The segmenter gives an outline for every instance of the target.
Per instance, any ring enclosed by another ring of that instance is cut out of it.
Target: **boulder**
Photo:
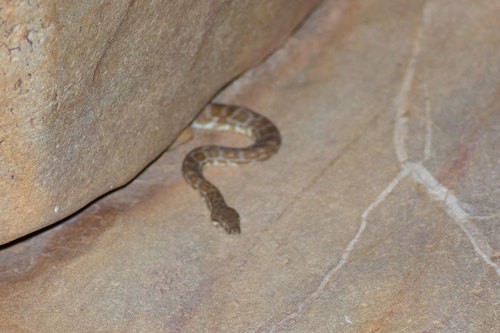
[[[223,85],[260,61],[282,43],[309,11],[321,1],[279,0],[228,1],[176,1],[154,2],[130,1],[71,1],[52,0],[44,2],[16,1],[4,3],[0,9],[0,62],[2,71],[0,105],[0,245],[66,217],[98,197],[129,182],[167,147]]]

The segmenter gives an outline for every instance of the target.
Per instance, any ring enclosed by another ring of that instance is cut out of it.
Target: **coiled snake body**
[[[242,148],[234,148],[210,145],[196,148],[187,154],[182,164],[182,172],[186,181],[203,196],[211,213],[211,218],[214,224],[223,228],[228,234],[240,233],[240,226],[239,215],[236,210],[228,206],[219,190],[211,183],[205,179],[202,173],[203,167],[209,165],[232,165],[245,164],[265,160],[277,152],[281,143],[280,133],[275,125],[268,119],[247,108],[237,106],[216,104],[209,104],[193,123],[192,127],[198,129],[231,130],[251,137],[256,141],[252,145]]]

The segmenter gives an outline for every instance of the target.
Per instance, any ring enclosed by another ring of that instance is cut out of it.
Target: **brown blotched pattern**
[[[251,110],[243,107],[226,105],[210,104],[193,123],[192,127],[198,129],[231,130],[252,137],[255,141],[253,145],[242,148],[234,148],[218,146],[204,146],[196,148],[187,154],[183,162],[182,173],[187,182],[203,196],[211,213],[211,218],[216,226],[221,226],[228,234],[240,233],[239,215],[234,209],[228,206],[219,190],[212,184],[205,179],[202,173],[203,167],[207,165],[234,165],[250,163],[267,159],[278,151],[281,143],[281,138],[278,129],[271,121]]]

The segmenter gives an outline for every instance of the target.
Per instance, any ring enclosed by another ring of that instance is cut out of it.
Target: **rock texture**
[[[172,142],[180,131],[189,123],[204,104],[225,84],[246,69],[258,62],[281,43],[319,0],[309,1],[294,0],[210,1],[35,1],[19,0],[3,2],[0,8],[0,63],[2,68],[0,106],[0,244],[56,221],[74,212],[95,198],[128,182]]]
[[[232,206],[242,213],[242,234],[235,238],[212,226],[203,199],[182,180],[179,169],[184,155],[195,146],[208,143],[245,144],[249,141],[234,135],[195,132],[192,140],[164,154],[131,184],[103,198],[65,222],[0,250],[0,331],[77,332],[498,332],[498,306],[500,299],[499,239],[500,139],[500,21],[500,7],[497,1],[378,0],[348,1],[324,1],[282,49],[229,87],[218,99],[252,107],[272,119],[280,128],[284,143],[279,153],[266,162],[241,167],[208,169],[207,176],[219,186]]]

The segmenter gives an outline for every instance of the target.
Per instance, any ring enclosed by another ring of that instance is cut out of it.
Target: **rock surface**
[[[286,0],[218,1],[63,1],[59,0],[43,1],[4,1],[0,7],[0,63],[2,69],[0,107],[0,244],[11,240],[68,216],[97,197],[128,182],[165,149],[221,87],[248,68],[259,62],[286,39],[301,20],[319,1]]]
[[[208,212],[200,196],[183,181],[179,170],[184,155],[194,147],[205,143],[246,144],[247,140],[235,135],[196,132],[192,140],[166,153],[126,187],[103,198],[61,224],[4,247],[0,252],[0,331],[137,332],[492,332],[498,327],[498,306],[500,299],[499,239],[500,139],[500,34],[500,7],[497,1],[333,1],[325,1],[281,50],[225,90],[218,100],[246,105],[271,118],[281,130],[284,145],[278,154],[266,162],[235,168],[212,168],[206,174],[223,190],[228,202],[242,214],[242,234],[234,238],[211,226]]]

